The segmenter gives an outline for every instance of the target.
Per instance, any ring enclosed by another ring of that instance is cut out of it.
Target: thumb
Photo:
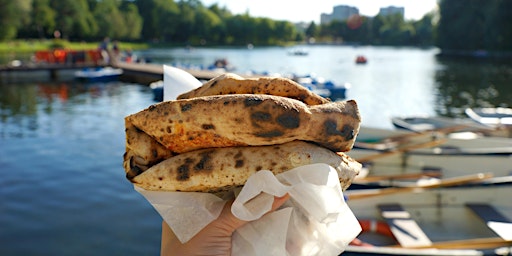
[[[231,207],[233,203],[233,201],[227,202],[218,220],[224,222],[228,227],[229,225],[229,229],[232,233],[233,231],[247,223],[248,221],[241,220],[234,216],[231,211]],[[281,197],[274,197],[274,200],[270,210],[265,214],[267,214],[273,212],[286,202],[289,198],[290,197],[288,193]]]

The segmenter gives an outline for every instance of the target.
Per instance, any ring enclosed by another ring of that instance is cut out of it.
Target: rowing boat
[[[446,178],[483,172],[490,172],[497,176],[506,176],[512,173],[512,139],[508,138],[488,137],[454,137],[448,134],[428,132],[419,134],[409,132],[366,127],[362,127],[357,138],[353,149],[346,154],[368,167],[368,176],[414,173],[431,170],[437,170],[441,172],[441,176]]]
[[[509,131],[500,127],[491,127],[491,126],[476,122],[472,119],[468,118],[463,119],[461,118],[454,118],[435,116],[418,115],[414,116],[396,116],[391,118],[392,125],[396,128],[416,132],[434,131],[433,130],[452,128],[452,133],[458,133],[462,132],[469,133],[471,132],[479,135],[488,136],[509,137]]]
[[[508,197],[512,188],[512,182],[510,177],[505,177],[505,180],[497,180],[490,183],[483,183],[470,186],[424,189],[394,193],[377,193],[373,195],[360,197],[355,195],[369,192],[358,190],[349,190],[345,192],[348,198],[347,203],[363,228],[362,232],[346,250],[342,255],[495,255],[510,255],[501,253],[510,253],[512,249],[512,200]]]
[[[495,108],[467,108],[465,111],[466,115],[475,121],[481,124],[491,127],[495,130],[504,132],[508,137],[512,137],[512,108],[497,107]]]

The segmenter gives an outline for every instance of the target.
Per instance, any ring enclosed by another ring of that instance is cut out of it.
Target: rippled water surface
[[[146,107],[152,103],[152,94],[145,86],[119,83],[95,84],[86,85],[71,82],[8,84],[0,86],[0,163],[2,175],[0,182],[0,236],[1,242],[0,255],[157,255],[159,251],[160,218],[141,196],[133,191],[133,187],[125,179],[121,163],[124,150],[124,116]]]

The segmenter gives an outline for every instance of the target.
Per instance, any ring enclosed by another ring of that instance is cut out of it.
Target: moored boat
[[[491,127],[505,127],[512,130],[512,108],[497,107],[495,108],[466,108],[465,111],[466,115],[477,122]]]
[[[362,55],[358,55],[355,60],[355,63],[358,64],[366,64],[368,61],[366,57]]]
[[[395,128],[416,132],[432,131],[442,129],[451,132],[472,132],[480,135],[489,136],[493,136],[508,137],[508,132],[503,129],[499,129],[478,123],[468,118],[464,119],[460,118],[453,118],[436,116],[420,115],[414,116],[396,116],[391,118],[391,122]]]
[[[348,198],[347,203],[362,226],[363,230],[356,240],[350,245],[342,255],[509,255],[512,248],[512,201],[507,197],[512,188],[512,183],[510,179],[471,186],[430,189],[392,193],[388,193],[354,197],[354,195],[367,192],[354,190],[344,192]]]
[[[123,70],[118,68],[106,67],[100,67],[96,68],[85,68],[81,70],[75,72],[75,77],[76,79],[88,82],[99,82],[114,81],[118,79],[123,73]]]
[[[490,172],[497,176],[505,176],[512,173],[512,139],[508,138],[488,137],[472,137],[464,138],[438,133],[425,132],[419,133],[366,127],[362,127],[357,138],[353,149],[346,153],[369,168],[369,176],[415,173],[423,169],[438,169],[441,173],[441,177],[445,178],[484,172]]]
[[[313,75],[306,75],[302,76],[294,75],[290,78],[293,80],[309,89],[311,91],[323,97],[329,98],[333,100],[344,99],[346,98],[346,94],[347,90],[351,87],[351,83],[343,83],[339,84],[329,80],[325,80],[324,78]]]
[[[297,49],[292,49],[288,51],[288,55],[301,56],[306,56],[310,53],[304,49],[300,48],[295,48]]]

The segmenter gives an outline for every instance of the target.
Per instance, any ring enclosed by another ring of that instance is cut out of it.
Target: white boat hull
[[[367,163],[369,167],[369,175],[379,175],[412,173],[431,168],[440,169],[442,173],[442,177],[446,178],[478,173],[487,172],[491,172],[496,176],[504,176],[512,174],[512,139],[508,138],[482,137],[466,139],[458,139],[447,137],[441,137],[447,141],[434,147],[426,148],[420,148],[404,152],[387,154],[384,156],[385,151],[380,151],[375,149],[354,147],[351,151],[347,152],[348,155],[357,160],[371,159],[368,161],[361,161]],[[420,143],[431,140],[428,134],[424,136],[418,136],[405,132],[398,132],[384,129],[362,128],[357,138],[356,143],[360,141],[374,141],[393,136],[405,136],[409,141],[399,143]],[[380,153],[383,157],[378,157]]]
[[[486,248],[477,246],[473,249],[471,244],[462,244],[457,248],[440,248],[439,244],[448,241],[471,241],[487,239],[504,241],[480,217],[468,208],[465,204],[476,203],[490,205],[508,219],[512,221],[512,201],[509,196],[512,189],[512,184],[509,182],[498,185],[429,189],[413,193],[407,192],[373,196],[351,200],[347,200],[347,204],[359,220],[371,219],[382,220],[378,205],[399,203],[403,208],[417,224],[433,244],[428,248],[418,249],[399,247],[393,248],[381,246],[369,247],[349,246],[343,255],[485,255],[494,255],[495,249],[500,249],[503,245],[493,248],[493,244]],[[356,190],[345,192],[349,199],[351,194],[360,192]],[[512,246],[512,242],[504,242],[506,247]],[[512,223],[504,223],[512,227]],[[365,237],[361,233],[360,238]]]

